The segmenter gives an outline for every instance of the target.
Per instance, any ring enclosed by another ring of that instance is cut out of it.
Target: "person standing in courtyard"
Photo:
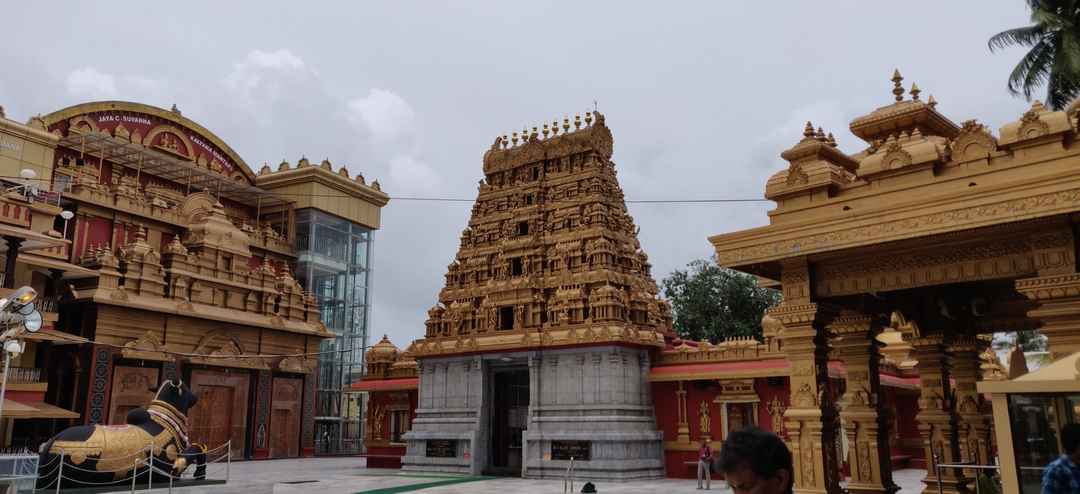
[[[1061,442],[1063,449],[1063,454],[1047,466],[1043,473],[1042,480],[1042,494],[1055,494],[1076,493],[1080,492],[1080,451],[1080,424],[1072,423],[1063,426],[1061,432]]]
[[[793,458],[787,447],[781,439],[773,433],[751,426],[732,432],[723,443],[719,457],[720,469],[735,494],[791,494],[793,490]]]
[[[700,443],[698,455],[697,474],[698,490],[702,490],[702,480],[704,479],[705,490],[711,489],[711,472],[710,472],[713,454],[707,440],[703,438]]]

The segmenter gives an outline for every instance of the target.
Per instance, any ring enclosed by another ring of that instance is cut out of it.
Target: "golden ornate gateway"
[[[902,334],[917,364],[922,389],[917,420],[930,470],[925,479],[928,491],[964,492],[971,480],[961,472],[948,472],[937,478],[931,467],[935,453],[945,462],[990,463],[992,423],[988,407],[974,386],[981,374],[1001,377],[1001,364],[985,356],[987,333],[1040,327],[1049,339],[1050,351],[1057,357],[1080,349],[1080,277],[1076,268],[1075,212],[1080,211],[1080,151],[1077,147],[1077,104],[1064,111],[1050,111],[1037,101],[1018,120],[1002,127],[997,136],[972,119],[958,126],[939,112],[933,96],[923,101],[914,83],[906,97],[899,72],[893,76],[895,101],[851,122],[850,131],[865,142],[865,147],[852,155],[841,151],[830,134],[808,123],[801,140],[781,155],[790,165],[767,180],[764,196],[777,202],[768,226],[710,237],[720,264],[779,282],[785,301],[768,314],[782,325],[783,350],[791,364],[791,405],[782,413],[796,460],[796,492],[839,492],[840,460],[831,446],[841,421],[852,445],[850,492],[892,492],[888,431],[893,418],[883,409],[879,376],[885,334]],[[844,395],[831,397],[825,384],[829,355],[840,359],[848,371]]]

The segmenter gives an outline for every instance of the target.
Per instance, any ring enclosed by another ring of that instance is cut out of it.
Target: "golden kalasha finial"
[[[502,145],[503,149],[506,149],[508,146],[509,145],[508,136],[504,134],[502,137]]]
[[[826,143],[832,147],[837,147],[837,143],[832,133],[831,132],[827,134]]]
[[[585,117],[585,122],[587,126],[591,126],[593,119],[592,112],[586,112]]]
[[[581,126],[581,118],[579,114],[576,114],[575,117],[574,122],[575,130],[579,130]]]
[[[518,142],[519,138],[518,139],[518,134],[515,130],[512,135],[513,135],[512,140],[514,146],[516,146]]]
[[[933,95],[931,94],[928,98],[927,102],[926,104],[932,109],[936,108],[937,103]]]
[[[903,100],[903,95],[904,91],[902,85],[903,78],[899,73],[898,69],[894,69],[894,73],[892,79],[894,86],[892,92],[895,97],[895,101],[899,102]]]
[[[563,123],[563,129],[564,133],[568,133],[569,131],[570,125],[568,116],[564,116]]]
[[[555,119],[552,123],[551,127],[553,135],[553,137],[558,135],[559,131],[559,124],[558,119]]]
[[[547,139],[550,133],[549,125],[546,122],[543,126],[542,133],[544,138]]]
[[[805,138],[813,138],[814,136],[814,129],[813,125],[811,121],[807,121],[803,134]]]
[[[915,83],[913,81],[912,86],[910,92],[913,101],[918,101],[919,99],[919,95],[921,91]]]
[[[825,141],[826,137],[822,127],[819,126],[814,137],[819,141]]]
[[[530,138],[535,138],[538,134],[538,129],[536,126],[532,126],[532,131],[530,135]]]

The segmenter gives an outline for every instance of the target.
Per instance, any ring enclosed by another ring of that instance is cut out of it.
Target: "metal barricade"
[[[939,494],[943,494],[943,488],[941,480],[942,468],[949,468],[965,470],[979,470],[1000,471],[1000,465],[978,465],[973,462],[969,463],[943,464],[939,463],[939,456],[934,453],[933,458],[935,468],[935,475],[937,479],[938,490]],[[977,476],[974,483],[975,485],[975,494],[981,494]],[[1000,487],[1000,480],[998,484]]]
[[[37,476],[39,458],[37,454],[29,453],[18,453],[14,454],[0,454],[0,486],[14,486],[14,489],[6,492],[24,493],[33,492]]]

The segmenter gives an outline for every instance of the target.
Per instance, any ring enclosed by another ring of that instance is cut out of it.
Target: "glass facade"
[[[319,302],[322,321],[338,337],[323,341],[317,372],[316,421],[316,454],[343,454],[359,452],[362,442],[362,397],[348,391],[349,385],[362,375],[368,339],[371,275],[370,265],[372,249],[370,229],[332,215],[310,209],[302,209],[296,213],[297,272],[305,289],[313,292]]]

